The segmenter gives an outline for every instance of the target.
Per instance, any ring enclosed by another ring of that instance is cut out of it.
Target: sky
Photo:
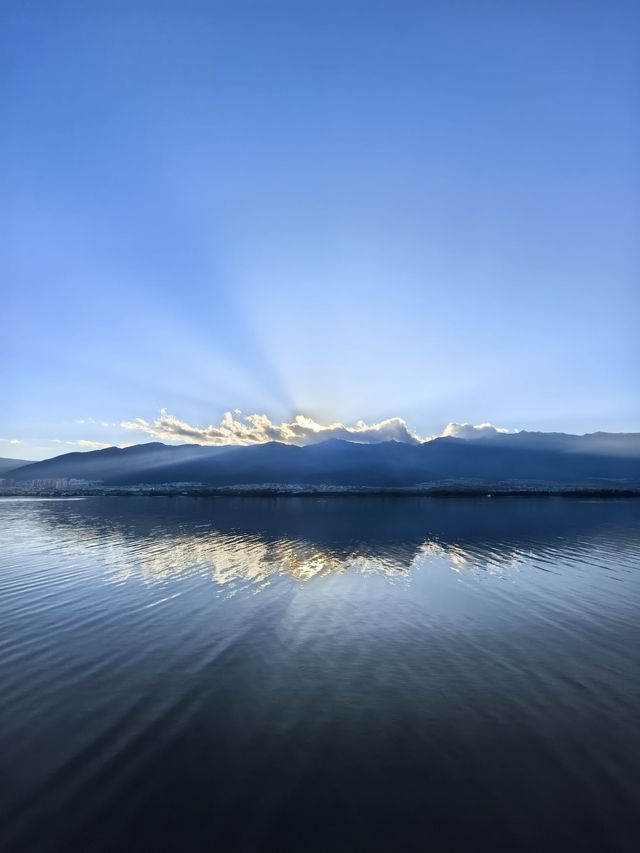
[[[252,429],[254,414],[269,424],[374,425],[422,437],[441,434],[449,422],[571,432],[640,431],[640,97],[640,6],[631,2],[534,2],[359,0],[227,2],[8,0],[0,8],[0,104],[4,119],[0,150],[0,456],[35,459],[66,451],[174,437],[164,429],[172,419],[197,435],[233,421]]]

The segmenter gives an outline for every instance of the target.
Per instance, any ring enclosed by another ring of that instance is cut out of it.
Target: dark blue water
[[[640,500],[287,498],[274,499],[90,498],[78,500],[0,500],[0,846],[3,851],[471,851],[634,851],[640,850]]]

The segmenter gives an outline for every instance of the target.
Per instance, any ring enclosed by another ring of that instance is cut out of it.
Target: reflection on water
[[[636,522],[635,502],[571,501],[564,499],[459,499],[335,498],[313,499],[305,498],[156,499],[93,499],[73,501],[34,501],[30,508],[29,522],[48,536],[54,535],[57,549],[71,555],[99,553],[100,559],[111,569],[114,581],[140,574],[149,583],[193,573],[209,577],[219,584],[263,584],[275,575],[287,575],[301,581],[347,571],[381,573],[392,577],[406,577],[432,557],[443,557],[455,569],[504,570],[531,559],[552,561],[559,550],[565,557],[604,545],[626,524]],[[19,523],[24,515],[24,501],[13,505]],[[32,541],[34,530],[31,526],[24,534]],[[623,549],[626,543],[617,536],[616,546]]]
[[[0,500],[0,775],[10,782],[0,810],[0,845],[9,850],[494,850],[637,850],[640,743],[635,717],[639,696],[640,502],[551,499],[411,499],[369,498],[99,498],[41,501]]]

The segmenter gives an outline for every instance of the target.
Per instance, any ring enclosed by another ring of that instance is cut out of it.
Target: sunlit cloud
[[[439,436],[418,436],[401,417],[395,417],[369,424],[359,420],[353,427],[340,423],[322,424],[304,415],[297,415],[287,422],[275,423],[265,414],[254,414],[242,416],[240,411],[226,412],[219,424],[202,427],[192,425],[170,414],[164,408],[157,419],[151,422],[141,418],[121,422],[120,426],[126,430],[139,431],[149,436],[162,441],[190,443],[215,446],[259,444],[274,441],[301,446],[336,438],[361,443],[372,444],[393,440],[405,443],[416,444],[431,440]],[[510,431],[485,424],[476,426],[451,423],[441,435],[465,438],[470,438]]]
[[[237,409],[234,413],[226,412],[219,424],[205,427],[193,426],[162,410],[160,415],[153,423],[141,418],[119,424],[126,430],[137,430],[160,440],[211,445],[248,445],[276,441],[300,446],[324,441],[330,438],[337,438],[364,443],[376,443],[393,440],[409,443],[418,443],[422,439],[409,429],[405,421],[400,418],[390,418],[370,425],[361,420],[353,426],[347,426],[341,423],[321,424],[305,415],[296,415],[290,422],[274,423],[264,414],[252,414],[241,417]]]
[[[442,437],[451,437],[467,439],[473,439],[493,437],[498,434],[506,434],[519,432],[517,430],[497,427],[489,423],[475,425],[468,423],[449,423],[442,433]]]
[[[503,434],[519,432],[489,424],[449,423],[439,435],[420,435],[409,427],[403,418],[394,417],[371,423],[360,421],[351,426],[338,422],[324,424],[304,415],[297,415],[289,421],[275,423],[266,414],[254,414],[243,416],[239,408],[225,413],[219,423],[203,427],[190,424],[162,409],[158,418],[151,422],[141,418],[116,424],[129,433],[136,432],[153,439],[172,444],[192,444],[212,446],[243,446],[263,444],[272,441],[301,446],[319,443],[334,438],[364,444],[375,444],[387,441],[394,441],[417,445],[443,436],[468,440],[490,438]],[[108,442],[85,438],[75,439],[49,439],[35,446],[33,441],[15,438],[0,438],[7,445],[20,445],[23,453],[36,454],[42,458],[47,455],[47,449],[59,448],[56,453],[68,452],[73,449],[84,451],[99,450],[115,446],[126,449],[137,442]],[[91,418],[84,418],[85,424],[102,427],[107,423]]]

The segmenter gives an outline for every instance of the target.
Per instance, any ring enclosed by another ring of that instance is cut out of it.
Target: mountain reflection
[[[72,502],[44,501],[30,504],[42,531],[54,532],[56,547],[74,552],[89,550],[105,563],[115,581],[138,575],[150,582],[195,575],[209,576],[220,585],[239,583],[261,585],[277,574],[303,581],[343,572],[380,573],[392,578],[408,577],[413,569],[434,558],[445,559],[451,569],[502,571],[533,558],[545,561],[560,552],[570,555],[616,534],[619,548],[624,527],[633,528],[637,514],[635,503],[557,499],[310,498],[218,498],[214,499],[94,498]]]

